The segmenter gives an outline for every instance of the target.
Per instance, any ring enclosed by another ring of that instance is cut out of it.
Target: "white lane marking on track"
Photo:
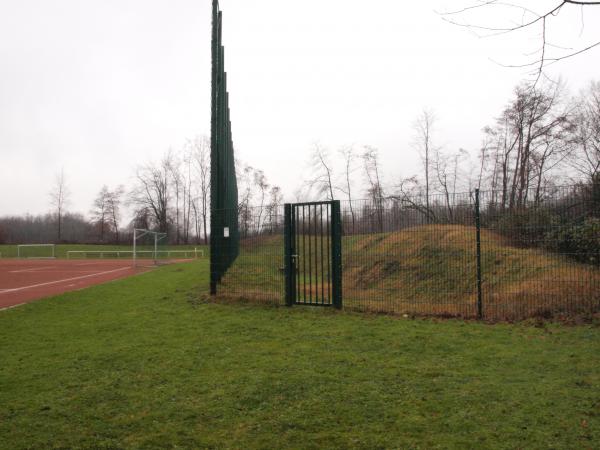
[[[80,263],[74,265],[76,266],[85,266],[94,265],[98,265],[98,262],[93,262],[89,263]]]
[[[36,267],[28,269],[24,269],[9,271],[9,273],[18,273],[34,271],[38,271],[48,269],[52,269],[56,267],[52,266],[44,266],[42,267]]]
[[[112,273],[132,268],[128,266],[120,268],[116,269],[92,274],[75,277],[59,280],[48,282],[31,285],[17,288],[7,289],[1,292],[0,291],[0,295],[6,293],[19,291],[37,287],[56,284],[71,281],[92,277]]]

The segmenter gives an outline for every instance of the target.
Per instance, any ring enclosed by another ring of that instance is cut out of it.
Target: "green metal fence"
[[[225,71],[224,50],[222,43],[222,16],[217,0],[213,0],[212,30],[211,121],[211,210],[210,222],[211,234],[210,247],[211,251],[210,264],[210,286],[211,294],[216,294],[217,286],[223,276],[239,254],[238,203],[238,196],[233,143],[232,138],[229,102],[229,94],[227,90],[227,75]]]
[[[491,320],[513,320],[538,316],[592,314],[600,312],[600,204],[597,187],[581,185],[553,189],[536,196],[532,193],[517,206],[502,201],[502,192],[488,191],[430,197],[428,203],[422,196],[400,196],[340,203],[342,262],[342,300],[344,309],[399,314],[481,318]],[[270,210],[269,220],[265,220],[265,211],[260,208],[250,208],[240,226],[241,240],[239,256],[222,279],[221,296],[285,305],[287,263],[284,258],[285,211],[283,205],[275,211]],[[299,233],[300,239],[315,239],[315,231],[307,229]]]

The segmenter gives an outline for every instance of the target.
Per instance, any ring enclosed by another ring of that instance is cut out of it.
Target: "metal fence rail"
[[[135,253],[136,257],[145,258],[164,258],[168,259],[173,257],[190,258],[198,259],[199,256],[204,258],[204,251],[195,248],[188,250],[104,250],[70,250],[66,252],[67,259],[74,259],[78,258],[82,259],[89,258],[119,258],[123,257],[132,259]]]
[[[600,187],[581,185],[527,194],[511,203],[509,196],[490,191],[429,197],[428,202],[424,197],[407,195],[341,203],[342,251],[342,296],[344,309],[390,313],[480,318],[492,320],[510,320],[536,316],[586,314],[600,312]],[[285,304],[284,213],[283,206],[265,208],[245,208],[240,214],[239,228],[241,237],[240,254],[222,279],[221,295],[254,301]],[[308,229],[298,234],[300,240],[316,233]],[[325,228],[330,225],[327,218],[322,223]]]

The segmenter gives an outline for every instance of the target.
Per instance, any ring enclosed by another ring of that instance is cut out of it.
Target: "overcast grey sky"
[[[314,140],[334,149],[349,144],[378,146],[388,181],[417,172],[417,156],[411,146],[411,124],[424,106],[435,110],[438,120],[438,141],[448,148],[475,150],[481,138],[480,130],[498,114],[516,84],[526,76],[524,70],[503,68],[492,60],[514,64],[528,59],[523,55],[539,47],[539,30],[481,40],[466,30],[444,22],[434,10],[456,9],[473,2],[441,0],[406,2],[394,0],[221,0],[234,143],[237,157],[264,170],[271,182],[281,185],[288,197],[298,185]],[[0,215],[48,212],[48,194],[55,174],[63,167],[72,193],[70,210],[86,213],[102,185],[130,184],[135,165],[159,158],[169,147],[180,149],[188,138],[210,132],[210,0],[0,0]],[[564,11],[549,24],[552,43],[575,48],[598,39],[600,8],[584,10],[584,24],[579,8]],[[563,76],[573,94],[590,80],[600,78],[600,48],[554,65],[548,72],[553,77]],[[467,18],[473,22],[496,25],[504,17],[485,9]],[[552,1],[527,1],[523,3],[540,11]]]

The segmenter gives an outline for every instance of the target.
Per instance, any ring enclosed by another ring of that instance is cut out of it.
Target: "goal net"
[[[56,257],[55,244],[21,244],[17,246],[17,258],[35,258],[42,259],[46,258],[50,259]]]
[[[154,231],[145,229],[134,229],[133,236],[133,246],[132,255],[134,268],[150,264],[158,265],[166,257],[165,248],[167,241],[167,233]]]

